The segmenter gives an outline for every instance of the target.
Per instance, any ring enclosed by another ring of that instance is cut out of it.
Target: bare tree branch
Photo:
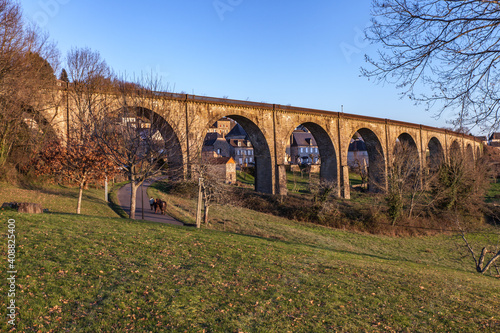
[[[397,0],[374,0],[373,5],[373,24],[366,32],[367,38],[374,43],[380,44],[382,48],[376,56],[365,56],[371,67],[362,69],[362,75],[393,83],[403,90],[403,95],[426,104],[429,109],[439,103],[441,107],[435,116],[439,116],[446,110],[451,108],[456,114],[455,126],[467,125],[478,126],[484,129],[494,129],[500,125],[499,108],[500,99],[498,82],[499,78],[498,60],[500,59],[500,7],[496,1],[468,0],[470,1],[444,0],[405,1]]]

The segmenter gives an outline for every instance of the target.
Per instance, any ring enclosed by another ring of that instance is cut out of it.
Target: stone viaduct
[[[169,145],[169,161],[189,174],[192,165],[199,161],[204,138],[210,126],[223,117],[228,117],[238,122],[248,134],[253,145],[256,168],[255,189],[259,192],[285,195],[287,191],[286,186],[286,148],[289,143],[292,132],[300,125],[304,125],[312,134],[318,144],[321,164],[320,169],[320,178],[338,184],[338,195],[350,199],[349,172],[347,163],[348,149],[352,137],[357,131],[366,142],[369,159],[369,181],[384,185],[389,165],[397,141],[405,141],[411,146],[420,165],[420,170],[425,170],[429,165],[449,159],[452,151],[458,151],[471,159],[477,158],[482,152],[482,143],[473,137],[442,129],[385,119],[334,112],[287,106],[171,93],[161,93],[153,100],[144,100],[142,105],[136,105],[137,114],[153,114],[166,124],[162,135],[176,137]],[[71,118],[72,108],[69,101],[58,106],[44,111],[47,117],[58,120],[57,131],[63,137],[67,135],[67,125]],[[63,92],[60,100],[64,100]]]

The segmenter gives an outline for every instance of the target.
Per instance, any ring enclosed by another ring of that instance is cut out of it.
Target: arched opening
[[[456,140],[454,140],[451,145],[449,151],[449,156],[450,162],[457,162],[461,160],[463,156],[462,151],[462,150],[458,141]]]
[[[421,182],[420,171],[421,168],[419,155],[417,146],[413,138],[407,133],[402,133],[396,140],[391,158],[390,164],[388,167],[388,174],[389,180],[388,185],[390,190],[396,189],[401,193],[414,190],[420,187]]]
[[[202,153],[206,161],[213,158],[218,160],[221,156],[230,163],[234,163],[235,172],[237,173],[236,179],[231,177],[226,179],[227,184],[237,180],[250,186],[253,182],[256,191],[263,193],[273,193],[273,169],[270,150],[267,141],[262,132],[256,124],[248,118],[238,115],[228,115],[210,123],[208,127],[208,132],[205,138]]]
[[[356,185],[356,182],[371,192],[377,192],[385,190],[386,186],[385,166],[385,157],[381,143],[377,136],[372,130],[365,128],[361,128],[354,133],[349,144],[347,161],[350,169],[353,173],[350,177],[352,183]]]
[[[179,138],[170,124],[161,116],[150,109],[139,107],[126,107],[116,111],[110,120],[115,124],[105,124],[101,130],[111,130],[119,132],[118,140],[124,145],[126,154],[141,156],[149,155],[149,163],[153,163],[167,173],[170,179],[179,179],[184,178],[187,161],[185,161],[180,143],[182,138]],[[130,156],[129,160],[134,159]]]
[[[393,153],[393,164],[396,163],[398,167],[401,167],[412,173],[417,173],[420,169],[420,162],[418,150],[416,143],[412,136],[407,133],[402,133],[398,138],[394,146]]]
[[[204,172],[218,182],[229,184],[235,184],[238,179],[243,186],[247,185],[254,188],[254,176],[252,172],[254,169],[254,159],[253,148],[247,134],[237,122],[229,118],[223,117],[211,125],[208,129],[203,141],[201,164]]]
[[[54,141],[58,141],[59,139],[54,129],[47,119],[37,112],[32,108],[26,108],[22,113],[21,121],[15,129],[14,139],[9,154],[9,161],[15,165],[21,167],[27,166],[30,162],[34,152],[36,152],[43,147],[49,142]]]
[[[336,152],[331,139],[327,133],[320,125],[310,122],[306,122],[296,127],[290,135],[290,143],[287,148],[285,164],[289,164],[292,175],[288,177],[289,180],[288,189],[292,191],[310,191],[311,184],[320,182],[329,183],[329,186],[336,186],[338,177]],[[297,185],[297,181],[296,172],[299,171],[302,179],[304,171],[308,176],[306,181],[300,181],[302,185]]]
[[[471,144],[468,144],[465,151],[465,157],[469,163],[472,163],[474,160],[474,154],[473,149]]]
[[[430,172],[433,172],[437,171],[445,159],[444,150],[440,142],[437,138],[433,137],[429,142],[427,147],[426,156],[426,161],[427,167]]]

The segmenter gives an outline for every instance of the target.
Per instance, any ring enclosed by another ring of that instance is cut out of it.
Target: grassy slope
[[[463,257],[452,239],[446,236],[398,239],[356,234],[297,223],[245,210],[225,207],[213,207],[213,217],[226,223],[213,223],[214,227],[254,234],[249,236],[215,230],[188,228],[111,218],[52,213],[36,216],[22,215],[9,211],[0,212],[0,220],[16,219],[18,286],[17,300],[20,310],[18,331],[120,332],[129,331],[251,332],[392,331],[497,331],[500,327],[500,285],[497,279],[472,273],[470,260]],[[6,295],[6,284],[0,284],[0,295]],[[0,308],[5,309],[6,296],[0,298]],[[171,206],[182,204],[169,197]],[[486,235],[475,235],[477,241]],[[3,246],[1,256],[7,256]]]
[[[22,188],[6,183],[0,183],[0,205],[5,202],[29,202],[41,204],[44,209],[48,209],[50,212],[67,213],[76,213],[78,194],[78,188],[68,187],[64,187],[59,185],[43,186],[36,186],[32,185],[28,187]],[[85,215],[112,217],[119,217],[104,201],[104,189],[86,189],[83,193],[81,213]]]

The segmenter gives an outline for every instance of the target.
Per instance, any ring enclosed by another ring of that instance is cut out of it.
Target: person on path
[[[151,209],[152,210],[154,209],[154,205],[155,201],[153,197],[151,197],[149,201]]]

